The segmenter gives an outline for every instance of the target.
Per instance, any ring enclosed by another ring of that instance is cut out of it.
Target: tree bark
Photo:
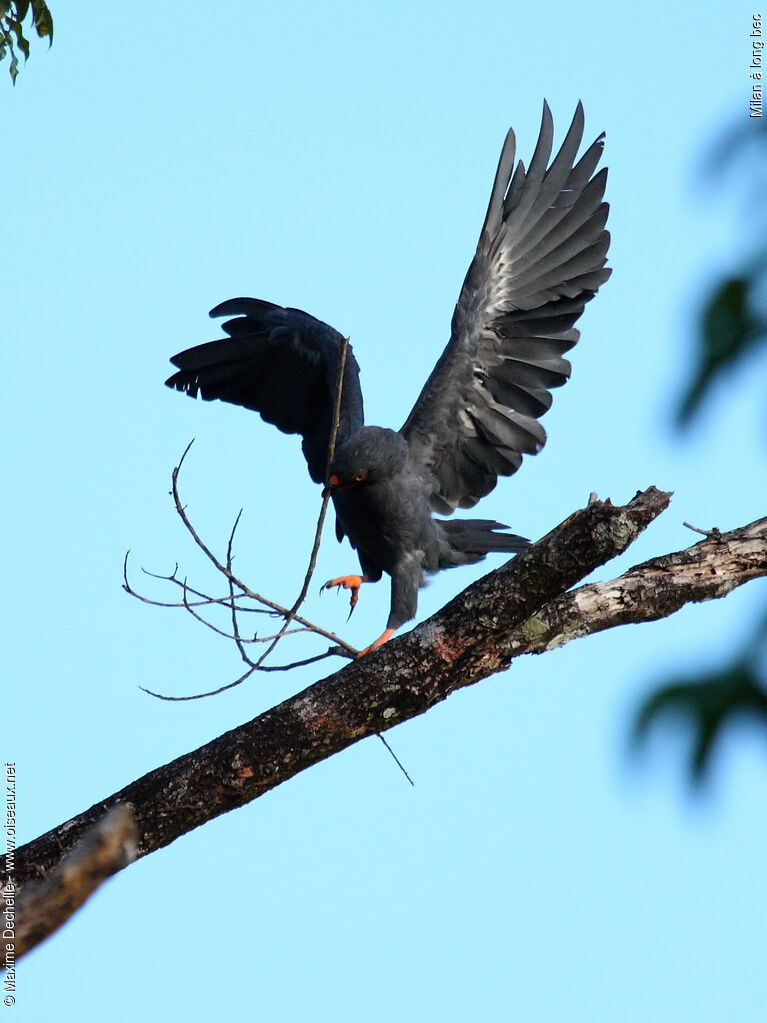
[[[637,565],[612,582],[590,584],[571,591],[577,582],[620,553],[667,507],[671,496],[652,487],[622,507],[598,501],[577,512],[526,552],[470,586],[430,619],[376,651],[346,666],[254,719],[141,778],[62,825],[17,849],[12,873],[18,889],[30,880],[47,876],[94,822],[116,805],[128,803],[134,812],[139,834],[138,857],[149,854],[218,815],[245,804],[303,770],[358,741],[422,713],[454,692],[507,667],[516,655],[547,651],[578,637],[618,625],[666,617],[688,602],[717,598],[749,580],[767,574],[767,518],[728,533],[714,533],[690,548]]]
[[[16,896],[15,885],[4,885],[4,898],[6,909],[16,910],[6,924],[13,923],[14,958],[19,959],[63,925],[97,889],[103,881],[136,858],[138,836],[130,807],[124,803],[116,806],[89,828],[75,847],[45,879],[27,884],[20,896]],[[7,926],[4,930],[5,941],[9,939]]]

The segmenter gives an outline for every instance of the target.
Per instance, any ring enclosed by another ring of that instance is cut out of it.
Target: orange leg
[[[329,580],[321,587],[321,591],[335,587],[351,590],[349,618],[359,600],[359,591],[362,584],[370,581],[366,575],[348,575]]]
[[[387,628],[382,635],[371,644],[357,654],[357,659],[378,648],[388,641],[394,634],[396,630],[392,628]]]

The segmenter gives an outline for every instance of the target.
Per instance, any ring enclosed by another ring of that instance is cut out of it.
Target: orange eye
[[[340,479],[337,474],[332,474],[329,479],[329,484],[332,486],[336,486],[340,483]]]
[[[358,482],[364,481],[366,478],[366,473],[362,472],[364,473],[357,474],[355,477],[355,481]]]

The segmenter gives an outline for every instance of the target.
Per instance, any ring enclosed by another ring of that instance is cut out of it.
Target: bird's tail
[[[525,538],[515,534],[497,531],[509,529],[505,525],[493,520],[477,519],[457,519],[453,520],[435,520],[446,541],[444,553],[440,551],[440,568],[444,568],[476,562],[483,559],[486,554],[494,552],[507,553],[519,553],[531,547],[531,542]]]

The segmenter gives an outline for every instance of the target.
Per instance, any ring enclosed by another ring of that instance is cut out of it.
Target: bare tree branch
[[[227,547],[226,565],[229,590],[232,627],[234,641],[244,663],[254,671],[259,667],[259,663],[252,661],[245,650],[240,634],[237,616],[237,607],[232,574],[232,551],[235,533],[242,514],[242,508],[236,518],[229,536]],[[240,681],[246,680],[250,673],[246,673]],[[281,635],[287,627],[286,624],[280,631]]]
[[[639,564],[612,581],[585,585],[552,600],[510,635],[504,653],[510,659],[526,653],[541,653],[564,645],[572,640],[624,624],[648,622],[667,617],[688,603],[701,602],[726,596],[731,590],[751,580],[767,575],[767,517],[726,534],[714,529],[706,532],[706,539],[687,549]]]
[[[235,640],[235,635],[220,628],[202,616],[196,609],[200,607],[223,607],[231,611],[233,599],[231,595],[218,598],[214,598],[191,586],[186,579],[180,581],[175,574],[178,570],[177,564],[172,575],[155,573],[142,569],[146,575],[175,585],[182,589],[183,596],[181,601],[158,601],[138,592],[130,585],[127,569],[128,552],[125,556],[123,571],[123,589],[141,602],[151,606],[176,609],[183,608],[194,618],[210,630],[226,639]],[[251,607],[237,603],[236,608],[238,613],[252,613],[280,617],[276,612],[265,608]],[[272,641],[276,635],[244,637],[240,633],[239,638],[242,643],[263,644]],[[315,628],[308,626],[299,626],[293,629],[288,630],[287,635],[315,632]],[[247,595],[241,594],[234,597],[236,601],[248,599]],[[189,599],[188,594],[194,594],[202,599],[195,601]]]
[[[128,594],[135,597],[142,602],[154,606],[172,608],[185,607],[187,604],[192,607],[222,605],[229,609],[231,599],[229,595],[222,597],[213,597],[191,586],[186,580],[182,580],[177,577],[178,565],[177,563],[172,574],[154,573],[142,567],[141,572],[149,577],[170,583],[202,599],[198,601],[177,602],[160,601],[149,598],[133,589],[129,582],[127,574],[127,563],[130,551],[125,554],[123,574],[124,581],[123,588]],[[238,611],[279,617],[279,612],[266,608],[239,606]],[[247,594],[241,594],[238,599],[247,599]]]
[[[138,834],[132,810],[124,804],[118,804],[84,833],[74,848],[46,878],[26,885],[22,894],[17,897],[15,882],[6,883],[0,900],[10,912],[5,924],[12,920],[14,958],[19,959],[64,924],[83,904],[107,878],[121,869],[136,858]]]
[[[424,712],[455,691],[505,668],[515,656],[552,649],[575,638],[622,624],[666,617],[688,602],[718,598],[750,579],[767,575],[767,520],[705,539],[690,548],[638,565],[611,582],[590,584],[568,593],[573,585],[625,549],[667,505],[670,496],[652,488],[621,507],[598,501],[573,515],[525,553],[473,584],[429,620],[369,655],[346,666],[242,726],[148,774],[59,827],[16,850],[15,881],[20,886],[51,871],[91,824],[113,805],[127,802],[134,807],[140,835],[139,856],[148,854],[220,814],[247,803],[301,771],[356,742]]]

